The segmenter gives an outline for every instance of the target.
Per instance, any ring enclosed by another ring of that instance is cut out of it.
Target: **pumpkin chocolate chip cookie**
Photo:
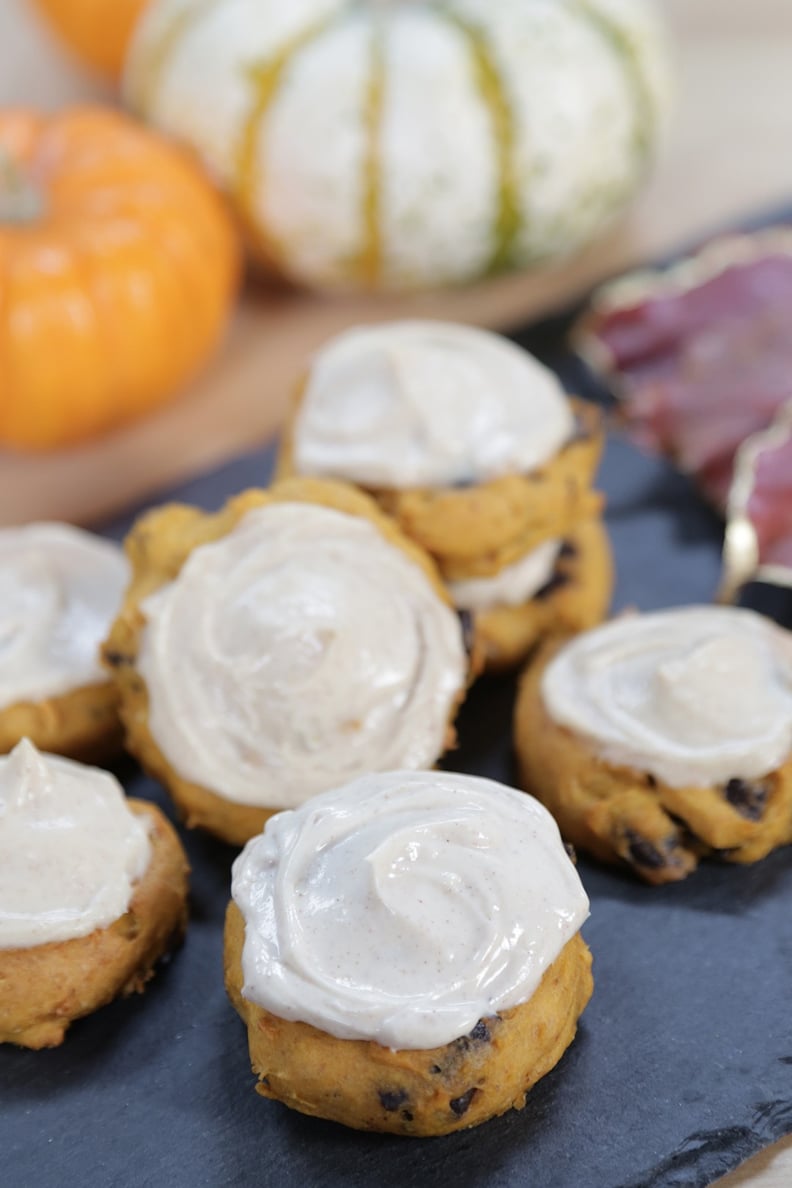
[[[454,741],[453,720],[477,661],[467,651],[462,625],[431,561],[367,496],[343,484],[317,480],[292,480],[235,497],[215,516],[177,505],[147,514],[134,528],[126,544],[134,575],[122,613],[112,629],[104,654],[120,691],[128,747],[169,790],[186,820],[238,845],[259,832],[268,816],[363,772],[388,767],[429,768]]]
[[[142,990],[158,960],[180,940],[186,923],[187,862],[174,830],[154,804],[125,798],[116,780],[108,773],[58,757],[42,755],[25,739],[0,764],[0,1041],[35,1049],[60,1045],[70,1024],[119,996]]]
[[[225,977],[230,998],[245,1023],[259,1092],[292,1108],[361,1129],[408,1135],[437,1135],[473,1126],[524,1103],[527,1091],[557,1063],[575,1036],[578,1019],[592,994],[591,956],[578,931],[589,911],[587,898],[550,815],[534,799],[488,780],[450,773],[396,772],[364,777],[270,820],[263,834],[250,842],[235,863],[225,938]]]
[[[545,643],[522,677],[515,716],[516,747],[523,785],[553,812],[566,839],[606,861],[627,863],[647,882],[659,884],[684,878],[708,854],[739,863],[757,862],[775,848],[792,842],[792,635],[754,612],[733,608],[701,606],[620,618],[566,642]]]
[[[101,759],[121,749],[121,730],[117,710],[118,694],[100,664],[99,648],[119,608],[130,570],[119,546],[62,523],[39,523],[0,531],[0,755],[11,751],[23,737],[32,740],[40,749],[82,759]]]
[[[551,579],[558,553],[580,527],[601,515],[602,496],[591,488],[602,447],[600,415],[592,406],[567,399],[556,377],[518,346],[499,336],[480,329],[427,321],[396,323],[350,330],[325,346],[315,357],[301,385],[279,458],[279,472],[341,477],[368,490],[409,536],[430,552],[453,593],[474,583],[478,602],[485,596],[487,612],[503,608],[497,629],[485,623],[484,633],[508,635],[510,645],[490,654],[493,664],[515,663],[545,629],[574,629],[574,621],[552,618],[553,601],[529,607],[535,593]],[[608,589],[597,613],[601,618],[610,596]],[[513,611],[519,605],[527,610],[519,619]]]

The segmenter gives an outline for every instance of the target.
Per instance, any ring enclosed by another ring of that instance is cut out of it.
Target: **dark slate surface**
[[[199,835],[184,837],[193,867],[191,925],[184,949],[159,974],[144,996],[112,1005],[74,1026],[61,1049],[42,1053],[0,1050],[0,1185],[10,1188],[255,1186],[353,1188],[474,1188],[660,1188],[707,1185],[757,1149],[792,1130],[792,847],[749,869],[708,864],[682,885],[654,890],[581,858],[580,872],[592,900],[592,915],[584,930],[595,956],[595,993],[574,1044],[557,1068],[532,1091],[526,1108],[470,1132],[431,1141],[368,1136],[295,1114],[254,1094],[243,1028],[225,999],[221,975],[221,932],[233,851]],[[712,598],[718,580],[720,526],[698,502],[685,480],[616,439],[610,442],[602,473],[619,573],[616,605],[648,609]],[[462,743],[452,766],[508,780],[511,770],[509,731],[513,682],[484,680],[473,690],[460,724]],[[266,481],[272,457],[266,452],[246,457],[171,494],[211,508],[236,489]],[[579,391],[588,381],[559,349],[560,322],[523,336]],[[129,764],[119,770],[130,792],[165,803],[162,792]],[[790,597],[776,595],[771,610],[792,625]],[[106,529],[119,536],[127,522]]]

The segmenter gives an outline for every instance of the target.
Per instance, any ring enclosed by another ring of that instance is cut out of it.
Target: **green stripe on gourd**
[[[585,0],[570,0],[571,11],[579,15],[615,52],[622,64],[635,100],[634,137],[634,149],[638,170],[644,166],[650,154],[656,129],[656,117],[654,100],[641,65],[640,57],[633,39],[618,23],[610,19]]]
[[[465,37],[469,49],[475,86],[491,120],[497,163],[498,188],[497,193],[497,206],[492,232],[493,245],[486,273],[493,274],[505,270],[512,264],[518,237],[523,229],[523,219],[516,164],[515,123],[511,103],[499,71],[498,64],[483,30],[445,8],[438,8],[437,12]]]
[[[136,113],[147,121],[151,120],[161,79],[173,52],[184,37],[214,9],[223,7],[227,0],[203,0],[203,2],[178,12],[166,23],[160,35],[146,46],[145,66],[133,76],[134,86],[130,87],[128,98],[131,106]]]
[[[253,243],[265,260],[276,265],[280,263],[281,254],[276,238],[270,229],[265,235],[256,214],[256,206],[260,202],[265,182],[260,173],[257,150],[264,124],[288,69],[293,65],[299,54],[347,16],[344,12],[336,12],[308,28],[287,42],[268,60],[248,68],[245,73],[252,86],[253,100],[243,125],[236,161],[235,184],[241,214]]]
[[[361,279],[365,285],[374,288],[382,273],[383,263],[382,206],[382,166],[380,136],[385,85],[384,32],[378,20],[372,32],[372,51],[369,81],[365,110],[366,134],[366,149],[363,164],[363,245],[358,270]]]

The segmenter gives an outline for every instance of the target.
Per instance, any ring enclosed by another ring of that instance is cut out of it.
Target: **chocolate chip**
[[[489,1042],[491,1037],[489,1028],[484,1019],[480,1019],[469,1034],[469,1039],[475,1042]]]
[[[568,540],[564,540],[558,553],[558,558],[572,559],[578,556],[578,548],[574,543]]]
[[[484,1019],[480,1019],[469,1034],[460,1037],[452,1043],[458,1054],[469,1051],[472,1043],[478,1043],[489,1042],[491,1037],[490,1029],[487,1023]]]
[[[458,610],[458,615],[462,631],[464,646],[469,655],[472,651],[475,631],[473,614],[468,610]]]
[[[409,1122],[413,1122],[414,1116],[410,1111],[406,1109],[402,1111],[401,1116],[403,1120]]]
[[[442,1073],[442,1069],[440,1065],[434,1064],[430,1068],[430,1073],[434,1075],[438,1075]]]
[[[396,1090],[380,1090],[378,1094],[380,1102],[384,1110],[391,1112],[398,1110],[404,1103],[408,1101],[408,1095],[406,1091],[401,1088]]]
[[[469,1108],[474,1097],[478,1091],[475,1086],[459,1097],[450,1100],[449,1104],[452,1111],[457,1117],[463,1116]]]
[[[711,852],[711,857],[722,860],[729,861],[734,857],[732,856],[739,852],[740,847],[730,847],[728,848],[714,848]]]
[[[568,585],[571,579],[569,574],[556,570],[549,580],[534,596],[535,599],[540,601],[547,598],[561,588]]]
[[[754,821],[760,819],[765,809],[768,793],[768,788],[766,784],[758,784],[739,778],[734,778],[729,780],[723,790],[725,798],[728,802],[741,816]]]
[[[628,829],[625,834],[628,845],[629,859],[637,865],[650,869],[659,869],[667,865],[667,859],[663,852],[637,833]]]
[[[117,651],[108,650],[103,653],[103,657],[106,664],[113,667],[119,667],[129,662],[127,656]]]

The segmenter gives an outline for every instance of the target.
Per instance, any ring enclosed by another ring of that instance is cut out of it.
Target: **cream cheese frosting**
[[[512,564],[505,566],[493,576],[473,578],[447,582],[448,589],[454,603],[460,610],[485,611],[498,607],[513,607],[522,606],[533,598],[552,578],[562,543],[562,539],[552,539],[539,545]]]
[[[396,772],[363,777],[269,820],[264,833],[249,841],[233,866],[232,895],[244,918],[243,995],[283,1019],[304,1021],[340,1038],[372,1040],[395,1049],[422,1049],[443,1045],[470,1031],[479,1019],[529,1000],[547,969],[588,916],[588,900],[551,815],[531,796],[483,778],[442,772]]]
[[[733,778],[756,779],[779,767],[792,753],[792,635],[753,611],[729,607],[692,607],[620,618],[573,639],[550,663],[543,677],[542,694],[547,711],[556,722],[587,738],[607,761],[644,770],[671,786],[718,786]]]
[[[432,321],[404,321],[349,330],[329,342],[313,359],[295,424],[293,437],[294,467],[300,474],[343,478],[374,488],[442,487],[491,480],[507,474],[530,472],[550,460],[574,433],[574,414],[556,377],[524,350],[500,336],[478,328]]]
[[[0,530],[0,710],[21,702],[39,701],[108,679],[99,662],[99,648],[118,609],[129,575],[127,559],[117,545],[65,524],[42,523]]]
[[[38,751],[26,738],[6,757],[0,758],[0,949],[24,948],[79,938],[110,925],[128,910],[136,882],[146,873],[152,847],[145,826],[130,810],[118,781],[107,772]]]
[[[272,808],[292,807],[312,795],[367,770],[430,767],[442,753],[452,710],[466,683],[467,661],[459,619],[434,589],[422,568],[366,519],[316,505],[283,502],[249,511],[228,536],[194,550],[175,580],[142,602],[145,619],[138,664],[148,689],[150,730],[158,746],[179,775],[233,802]]]

